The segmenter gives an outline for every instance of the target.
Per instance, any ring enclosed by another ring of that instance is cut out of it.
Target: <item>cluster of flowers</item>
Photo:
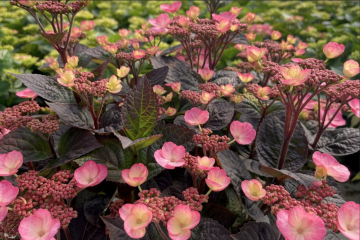
[[[157,94],[157,98],[159,106],[159,115],[165,114],[168,116],[173,116],[176,114],[177,110],[174,108],[169,106],[167,109],[163,106],[167,103],[171,101],[174,95],[179,94],[179,93],[181,89],[181,82],[176,82],[174,83],[164,85],[172,89],[173,92],[168,93],[166,96],[161,96],[168,92],[160,85],[157,85],[153,86],[153,91]]]

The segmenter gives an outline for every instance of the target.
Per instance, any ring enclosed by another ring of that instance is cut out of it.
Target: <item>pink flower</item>
[[[246,180],[242,181],[241,186],[242,189],[247,198],[248,198],[253,201],[257,201],[262,198],[266,195],[266,191],[267,190],[263,189],[262,185],[258,180],[254,179],[252,180]]]
[[[60,221],[57,219],[53,219],[49,211],[45,209],[38,209],[34,214],[30,216],[23,219],[20,223],[18,231],[19,231],[22,240],[54,240],[54,237],[58,231],[60,227]]]
[[[272,40],[276,41],[276,40],[280,39],[282,35],[281,34],[279,31],[274,31],[276,30],[272,31],[271,36]]]
[[[228,96],[232,94],[234,91],[235,93],[235,89],[231,84],[227,84],[224,86],[225,85],[220,85],[222,95],[224,96]]]
[[[215,25],[217,29],[220,33],[224,33],[228,31],[230,29],[231,25],[230,21],[225,19],[220,20],[222,21],[216,22],[215,21]]]
[[[73,57],[67,56],[67,61],[68,65],[72,68],[76,68],[78,66],[79,58],[76,56],[71,56]]]
[[[245,34],[245,35],[247,39],[247,40],[251,42],[255,40],[256,36],[257,35],[251,32],[248,33]]]
[[[340,111],[337,112],[336,115],[335,114],[335,113],[337,110],[337,108],[330,108],[327,113],[325,117],[325,119],[324,124],[327,125],[330,121],[333,116],[335,116],[334,118],[331,122],[328,127],[331,128],[335,128],[339,126],[342,126],[346,124],[346,122],[343,118],[342,116],[342,112]],[[323,107],[320,111],[320,119],[323,119],[324,111]]]
[[[120,69],[116,69],[117,71],[117,75],[119,78],[123,78],[124,77],[129,73],[130,69],[129,67],[121,66]]]
[[[173,83],[169,84],[170,83],[165,84],[165,86],[170,86],[174,92],[179,93],[181,89],[181,82],[177,82]]]
[[[194,20],[199,16],[200,12],[200,8],[195,6],[191,6],[187,12],[186,10],[187,15],[190,19]]]
[[[146,52],[143,50],[133,50],[133,51],[132,55],[134,59],[141,59],[145,57],[146,56]]]
[[[348,103],[350,107],[352,112],[359,118],[360,118],[360,99],[354,99],[348,102]]]
[[[344,67],[343,71],[344,75],[348,78],[351,78],[359,74],[360,70],[359,63],[353,60],[349,60],[344,63]]]
[[[255,13],[248,12],[245,16],[245,20],[247,24],[251,24],[255,19],[256,15]]]
[[[9,204],[14,201],[19,192],[19,190],[18,188],[13,186],[10,182],[6,180],[2,180],[1,182],[0,180],[0,206],[5,206]]]
[[[236,44],[235,47],[237,49],[240,51],[242,51],[246,49],[247,45],[243,44]]]
[[[101,164],[97,164],[93,161],[87,161],[84,165],[79,168],[75,170],[74,175],[75,180],[78,187],[83,188],[94,186],[98,184],[103,181],[106,177],[108,173],[107,167]]]
[[[13,175],[17,173],[19,168],[22,166],[23,162],[23,156],[21,152],[15,150],[6,154],[0,154],[0,176],[9,176]]]
[[[203,80],[207,82],[208,81],[212,78],[215,72],[214,71],[207,68],[203,68],[205,69],[199,69],[198,72]]]
[[[147,48],[146,51],[149,55],[155,55],[158,51],[159,47],[157,46],[154,46]]]
[[[25,90],[17,92],[16,95],[19,97],[24,98],[28,98],[35,99],[38,95],[34,92],[28,88],[25,89]]]
[[[125,38],[132,32],[130,30],[124,29],[119,29],[119,36],[123,37],[121,38]]]
[[[176,167],[181,167],[186,162],[183,158],[185,154],[185,148],[182,146],[178,146],[175,144],[171,142],[166,142],[162,147],[161,151],[160,149],[156,151],[155,150],[154,156],[157,163],[161,166],[167,169],[173,169]]]
[[[0,222],[5,218],[8,212],[8,208],[5,206],[1,206],[0,204]]]
[[[294,38],[293,35],[288,35],[287,38],[287,42],[289,42],[291,44],[295,44],[298,39],[299,38]]]
[[[211,170],[213,168],[215,161],[215,159],[213,158],[209,158],[205,156],[203,157],[197,157],[197,167],[202,170],[205,171]]]
[[[19,0],[18,2],[23,5],[29,7],[33,7],[36,3],[36,1],[30,0]]]
[[[322,219],[316,215],[311,213],[307,213],[302,207],[298,206],[293,208],[289,211],[290,210],[281,210],[277,215],[277,219],[276,224],[278,228],[284,237],[288,240],[323,240],[326,234],[326,230],[325,225]]]
[[[170,92],[170,93],[163,97],[163,99],[166,103],[167,102],[171,101],[173,96],[173,92]]]
[[[74,75],[73,71],[69,70],[67,70],[59,74],[59,78],[57,78],[57,80],[59,84],[67,87],[71,87],[74,86],[75,75]]]
[[[247,51],[247,58],[249,62],[254,62],[258,61],[263,57],[267,50],[266,48],[260,48],[248,46],[246,49]]]
[[[256,132],[253,128],[251,124],[246,122],[244,123],[239,122],[241,121],[233,121],[230,126],[230,131],[236,142],[242,145],[246,145],[251,143],[255,138],[256,134]]]
[[[187,28],[189,26],[190,22],[188,18],[184,16],[180,15],[178,19],[177,18],[177,23],[182,27]]]
[[[200,213],[196,211],[191,211],[191,209],[186,205],[181,204],[177,206],[176,206],[173,212],[173,217],[171,217],[167,223],[167,227],[168,233],[171,239],[174,240],[185,240],[189,239],[191,235],[191,231],[190,230],[197,226],[200,220]]]
[[[206,179],[205,180],[207,185],[210,189],[211,190],[216,192],[221,191],[227,187],[230,183],[230,178],[229,178],[224,170],[219,168],[220,167],[213,167],[208,173],[208,175]]]
[[[308,47],[310,45],[304,42],[300,41],[297,46],[299,50],[300,49],[304,49]]]
[[[294,52],[294,56],[300,56],[304,54],[305,54],[306,50],[304,49],[298,49]]]
[[[350,175],[350,173],[348,169],[343,165],[338,162],[334,157],[329,154],[317,151],[313,154],[312,158],[316,166],[316,170],[315,175],[318,178],[326,177],[327,175],[331,176],[337,181],[341,182],[345,182],[349,179]]]
[[[130,237],[138,239],[138,238],[142,238],[145,234],[146,233],[146,229],[145,228],[149,225],[152,220],[152,213],[148,208],[148,207],[143,204],[126,204],[122,206],[122,207],[119,211],[120,216],[124,221],[124,228],[126,232]]]
[[[73,27],[71,31],[70,38],[74,40],[80,37],[82,33],[83,32],[79,29],[81,28],[75,27]]]
[[[323,52],[328,60],[329,59],[335,58],[339,56],[344,52],[345,48],[346,47],[342,44],[341,44],[334,42],[329,42],[329,43],[324,45],[323,48]]]
[[[96,39],[100,46],[104,46],[108,43],[108,39],[106,35],[101,36],[97,37],[96,38]]]
[[[0,141],[2,139],[4,135],[8,134],[8,133],[11,131],[7,129],[2,126],[0,126]]]
[[[241,81],[245,83],[247,83],[251,81],[256,77],[254,76],[250,73],[243,73],[243,74],[238,72],[237,74]]]
[[[171,20],[167,14],[161,14],[155,19],[149,19],[148,21],[151,25],[155,26],[150,29],[150,30],[158,32],[166,32],[166,29],[165,29],[171,22]]]
[[[149,174],[147,167],[141,163],[137,163],[139,164],[135,164],[129,169],[123,169],[121,173],[122,177],[127,184],[133,187],[135,187],[139,186],[147,180],[148,172]]]
[[[318,102],[311,100],[306,104],[307,105],[303,108],[309,110],[313,110],[314,108],[314,104],[318,104],[316,103]],[[311,94],[306,94],[305,98],[304,98],[303,102],[306,102],[311,96]],[[295,96],[294,97],[294,101],[296,101]]]
[[[92,19],[92,21],[83,21],[80,23],[80,27],[81,31],[89,31],[93,29],[95,25],[95,23]]]
[[[292,65],[290,68],[280,67],[280,71],[285,80],[281,79],[281,82],[286,85],[293,86],[298,86],[305,82],[310,76],[311,72],[311,69],[306,69],[302,70],[299,65]]]
[[[174,108],[170,107],[169,106],[165,112],[166,115],[170,116],[174,116],[176,114],[177,110]]]
[[[351,240],[359,240],[360,238],[360,223],[359,219],[360,213],[360,205],[354,202],[350,201],[342,205],[337,214],[337,226],[340,231],[343,235],[347,237]]]
[[[212,93],[209,93],[205,91],[202,91],[202,94],[200,99],[201,103],[206,104],[208,104],[213,97],[214,97],[216,96]]]
[[[257,97],[263,100],[269,100],[269,96],[267,95],[269,95],[271,91],[270,87],[266,86],[267,87],[261,87],[259,86],[257,90]]]
[[[238,7],[233,7],[230,9],[230,13],[233,15],[238,16],[240,13],[242,9],[241,7],[237,8]]]
[[[112,54],[116,54],[118,49],[116,45],[114,44],[109,44],[104,46],[103,45],[103,49],[107,51]]]
[[[230,12],[224,12],[218,15],[214,13],[215,14],[212,14],[213,19],[217,22],[220,22],[222,20],[226,20],[230,22],[238,16],[236,15],[235,15]]]
[[[185,112],[184,118],[186,123],[193,126],[198,125],[200,125],[206,123],[209,119],[209,112],[205,110],[204,111],[198,108],[195,107]]]
[[[174,13],[178,11],[182,5],[182,3],[178,1],[177,1],[170,4],[164,4],[160,5],[160,8],[164,11],[170,13]]]
[[[155,85],[154,87],[153,85],[153,90],[156,94],[160,96],[166,93],[166,90],[160,85]]]

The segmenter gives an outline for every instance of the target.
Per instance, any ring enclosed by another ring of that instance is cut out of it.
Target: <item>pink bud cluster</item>
[[[59,130],[59,120],[57,115],[47,115],[42,117],[41,116],[41,121],[38,119],[34,119],[29,122],[25,125],[33,131],[37,131],[42,133],[49,134],[49,135]]]
[[[323,91],[332,101],[337,101],[335,100],[344,101],[349,97],[354,98],[359,98],[360,96],[360,90],[359,92],[360,86],[360,80],[345,80],[344,82],[329,87]]]
[[[304,185],[299,185],[297,191],[294,196],[299,199],[292,198],[283,186],[277,185],[271,185],[266,187],[267,195],[263,198],[263,202],[271,207],[271,212],[276,216],[280,210],[284,209],[286,210],[290,210],[296,206],[300,206],[304,208],[306,212],[315,214],[319,216],[324,222],[326,227],[330,229],[335,232],[338,232],[336,215],[339,209],[334,203],[321,203],[324,198],[333,196],[337,192],[328,185],[327,185],[325,180],[323,180],[321,186],[316,186],[312,185],[307,190]]]
[[[110,204],[109,208],[110,212],[110,217],[115,217],[119,216],[119,209],[124,205],[124,201],[120,199],[116,200]]]
[[[149,190],[144,190],[139,193],[140,199],[135,203],[140,203],[145,205],[152,211],[153,221],[156,222],[162,222],[166,226],[168,220],[173,216],[173,212],[176,206],[181,205],[179,204],[187,205],[192,211],[196,211],[200,212],[202,209],[202,203],[206,203],[208,200],[208,196],[198,193],[197,189],[191,187],[182,192],[183,198],[184,196],[184,201],[181,200],[173,196],[169,197],[160,197],[161,192],[157,189],[153,188]]]
[[[193,106],[198,106],[202,104],[201,101],[201,95],[198,93],[194,91],[189,90],[185,90],[180,93],[180,97],[183,98],[187,99]]]
[[[213,135],[209,135],[213,133],[210,129],[204,128],[203,127],[201,134],[197,134],[193,136],[193,141],[194,141],[196,145],[202,145],[203,149],[208,152],[209,152],[209,156],[212,156],[219,152],[223,151],[224,150],[228,150],[230,145],[228,143],[230,140],[230,138],[226,136]]]
[[[102,97],[106,94],[107,90],[106,83],[108,83],[110,79],[104,79],[97,81],[92,81],[88,79],[94,79],[94,75],[92,73],[88,72],[81,72],[78,70],[73,71],[75,72],[76,77],[74,80],[74,87],[77,92],[84,94],[89,94],[95,96]]]
[[[208,93],[210,93],[214,94],[214,99],[221,97],[222,93],[221,92],[221,87],[213,83],[211,83],[207,82],[209,83],[200,84],[198,85],[199,89],[200,89]]]
[[[198,157],[192,156],[190,153],[186,152],[183,158],[185,161],[184,165],[182,166],[184,167],[190,172],[192,176],[196,176],[200,175],[201,177],[205,177],[205,173],[200,169],[198,167]]]

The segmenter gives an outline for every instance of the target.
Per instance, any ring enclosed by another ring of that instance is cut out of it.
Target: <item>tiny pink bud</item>
[[[0,176],[9,176],[13,175],[17,173],[19,168],[22,166],[23,162],[23,156],[21,152],[15,150],[5,154],[0,154]]]
[[[331,176],[337,181],[341,182],[345,182],[349,179],[350,175],[350,173],[348,169],[343,165],[339,163],[338,162],[334,157],[329,154],[316,151],[313,155],[312,157],[317,170],[321,169],[325,176],[324,177],[327,175]]]
[[[347,78],[351,78],[355,76],[360,73],[360,70],[359,63],[353,60],[349,60],[344,63],[343,73]]]
[[[202,110],[198,108],[195,107],[191,109],[186,111],[184,117],[185,122],[190,125],[194,126],[203,124],[207,122],[209,118],[209,112],[205,110]]]
[[[351,201],[344,203],[340,208],[337,213],[337,226],[339,230],[343,235],[351,240],[359,240],[360,232],[359,220],[360,216],[360,204],[358,204],[352,201]]]
[[[224,170],[219,168],[220,167],[213,167],[208,173],[208,175],[205,181],[207,185],[211,190],[216,192],[224,190],[230,183],[230,178],[229,178]]]
[[[253,201],[257,201],[262,198],[266,195],[266,191],[267,190],[263,189],[262,185],[258,180],[254,179],[250,180],[246,180],[242,181],[241,186],[242,189],[247,198],[248,198]]]
[[[238,72],[237,74],[241,81],[245,83],[246,83],[250,82],[256,77],[254,76],[250,73],[243,73],[243,74]]]
[[[49,240],[54,239],[54,237],[58,231],[60,227],[60,220],[52,218],[51,214],[48,210],[44,209],[38,209],[34,214],[21,220],[18,230],[22,240],[31,240],[36,239]]]
[[[209,158],[205,156],[203,157],[197,157],[197,166],[200,170],[207,171],[212,169],[214,165],[215,161],[215,159],[213,158]]]
[[[224,85],[220,85],[221,92],[223,96],[228,96],[235,92],[235,88],[230,84],[226,84],[224,87]]]
[[[76,181],[76,185],[80,188],[84,188],[93,186],[97,185],[103,181],[107,176],[108,172],[107,167],[101,164],[97,164],[93,161],[87,161],[84,165],[74,171],[74,177]]]
[[[147,167],[141,163],[137,163],[139,164],[135,164],[129,169],[123,169],[121,173],[122,177],[127,184],[133,187],[135,187],[139,186],[147,180],[148,172],[149,174]]]
[[[80,27],[81,31],[89,31],[93,29],[95,25],[95,21],[91,20],[93,21],[83,21],[80,23]]]
[[[214,71],[207,68],[203,68],[205,69],[199,69],[198,72],[203,80],[207,82],[208,81],[212,78],[215,72]]]
[[[329,43],[324,45],[323,48],[323,52],[328,60],[329,59],[335,58],[339,56],[344,52],[345,48],[345,46],[336,42],[329,42]]]
[[[170,13],[174,13],[178,11],[182,5],[183,4],[179,1],[177,1],[170,4],[164,4],[160,5],[160,8],[164,11]]]
[[[17,92],[16,95],[17,96],[23,98],[28,98],[35,99],[38,95],[34,92],[28,88],[25,89],[25,90]]]
[[[173,212],[173,217],[171,217],[167,223],[167,227],[168,233],[171,239],[175,240],[186,240],[190,238],[191,236],[191,232],[190,230],[197,226],[200,220],[200,213],[196,211],[192,211],[189,206],[181,204],[177,206],[176,206]]]
[[[247,24],[251,24],[255,19],[256,15],[255,13],[248,12],[245,16],[245,20]]]
[[[271,39],[275,41],[281,38],[282,36],[282,34],[278,31],[274,31],[276,30],[272,31],[271,35]]]
[[[185,148],[182,146],[178,146],[175,144],[171,142],[167,142],[161,147],[163,148],[156,151],[155,150],[154,157],[155,159],[158,164],[163,167],[167,169],[173,169],[176,167],[181,167],[186,162],[183,158],[185,154]]]
[[[312,184],[314,187],[321,187],[323,185],[322,181],[313,181]]]

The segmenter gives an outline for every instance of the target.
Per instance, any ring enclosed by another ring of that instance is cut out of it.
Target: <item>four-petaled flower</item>
[[[103,181],[106,177],[108,173],[108,171],[107,167],[101,164],[97,164],[93,161],[87,161],[84,165],[79,168],[75,170],[74,175],[75,180],[78,187],[83,188],[89,187],[97,185]]]
[[[197,226],[200,220],[200,213],[196,211],[191,211],[191,209],[186,205],[181,204],[177,206],[176,206],[173,212],[173,217],[170,218],[167,224],[167,228],[169,235],[172,240],[186,240],[190,238],[191,234],[191,229]]]
[[[247,198],[248,198],[253,201],[257,201],[262,198],[266,195],[266,191],[267,190],[263,189],[262,185],[258,180],[254,179],[250,180],[246,180],[242,181],[241,186],[242,189]]]
[[[120,216],[124,221],[124,228],[127,234],[131,237],[136,239],[141,238],[145,235],[146,231],[147,230],[145,228],[149,225],[152,220],[152,213],[149,209],[148,207],[143,204],[124,204],[119,211]]]
[[[155,150],[154,157],[155,159],[158,164],[165,168],[169,169],[173,169],[176,167],[181,167],[186,162],[183,158],[185,154],[185,148],[182,146],[178,146],[175,144],[171,142],[167,142],[161,147],[163,148],[156,151]]]
[[[302,84],[309,78],[311,73],[311,69],[306,69],[302,70],[299,65],[293,65],[289,68],[284,67],[280,67],[280,71],[284,79],[281,79],[281,82],[286,85],[291,86],[298,86]]]
[[[334,157],[329,154],[317,151],[313,154],[312,158],[316,167],[315,177],[319,179],[327,176],[328,175],[333,177],[336,181],[343,182],[347,181],[349,179],[350,175],[348,168],[338,162]]]

